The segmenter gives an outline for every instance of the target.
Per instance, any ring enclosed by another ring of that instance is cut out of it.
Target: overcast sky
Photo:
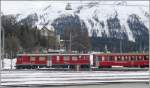
[[[35,11],[41,8],[48,6],[49,4],[64,3],[62,4],[67,3],[68,3],[68,2],[69,1],[1,1],[1,11],[5,14],[14,14],[21,13],[21,14]],[[136,5],[140,5],[149,6],[149,2],[147,1],[129,1],[126,3]],[[73,2],[69,2],[69,3],[73,3],[71,4],[76,3],[76,4],[79,3],[83,3],[83,4],[86,2],[82,1],[83,2],[79,1],[75,1]],[[113,3],[115,2],[109,1],[104,1],[101,3]]]

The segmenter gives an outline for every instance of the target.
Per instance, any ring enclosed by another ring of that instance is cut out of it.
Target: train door
[[[96,67],[99,67],[99,60],[100,62],[99,58],[100,60],[99,56],[96,56],[96,61],[95,59],[96,63]]]
[[[90,66],[93,66],[94,65],[93,60],[93,54],[90,54],[90,61],[89,59],[90,63]]]
[[[51,56],[48,56],[47,61],[47,66],[50,67],[52,66],[52,60]]]

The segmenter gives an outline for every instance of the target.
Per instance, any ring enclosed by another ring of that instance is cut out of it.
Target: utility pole
[[[5,54],[4,48],[4,44],[5,40],[4,42],[5,38],[5,32],[3,27],[1,27],[1,32],[0,30],[1,34],[0,32],[1,36],[0,34],[1,39],[0,37],[1,41],[1,68],[4,68],[4,54],[5,56],[4,52]]]
[[[0,33],[0,70],[2,70],[2,61],[1,48],[1,33],[2,29],[1,24],[1,20],[0,22],[0,30],[1,28]],[[1,17],[0,16],[0,18],[1,18]],[[1,83],[1,82],[0,81],[0,83]]]
[[[2,33],[3,40],[2,38],[3,41],[2,46],[2,68],[4,68],[4,61],[5,49],[4,51],[5,45],[4,47],[5,43],[4,45],[5,41],[4,42],[5,38],[5,31],[3,27],[2,29],[3,33],[2,31],[3,35]]]
[[[70,54],[72,51],[72,45],[71,47],[72,43],[72,36],[70,31]]]

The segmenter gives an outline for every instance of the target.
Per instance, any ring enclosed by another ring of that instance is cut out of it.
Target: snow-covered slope
[[[60,26],[62,23],[58,21],[54,21],[60,18],[65,18],[60,20],[60,21],[67,22],[71,22],[69,21],[65,21],[67,17],[73,16],[73,17],[77,16],[79,20],[83,22],[88,30],[90,36],[102,37],[104,33],[107,37],[110,37],[121,38],[122,35],[126,36],[130,41],[135,41],[135,37],[138,35],[141,35],[146,33],[147,31],[148,33],[148,19],[149,15],[148,6],[141,5],[137,5],[133,3],[128,4],[128,2],[122,1],[124,2],[118,1],[120,2],[110,2],[112,3],[104,2],[94,2],[88,1],[84,2],[75,1],[71,2],[70,3],[72,10],[67,10],[65,9],[67,5],[66,2],[57,2],[49,3],[49,5],[34,12],[29,15],[36,14],[38,20],[35,23],[36,26],[41,29],[44,26],[51,28],[51,26],[55,26],[54,27],[56,30],[61,30],[56,28],[56,26]],[[28,15],[23,14],[18,17],[18,20],[28,17],[29,13]],[[141,25],[138,29],[137,31],[142,32],[140,33],[136,32],[136,30],[134,30],[138,28],[132,26],[136,26],[137,24]],[[131,26],[130,26],[128,25],[132,23],[132,24]],[[55,25],[51,25],[54,24],[56,24]],[[135,20],[136,18],[136,22]]]

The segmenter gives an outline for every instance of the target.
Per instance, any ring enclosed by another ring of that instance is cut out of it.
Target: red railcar
[[[64,68],[68,67],[71,68],[75,68],[75,66],[80,65],[81,68],[89,68],[90,64],[90,59],[89,54],[18,54],[17,56],[16,67],[17,69],[24,68],[28,68],[28,69],[32,68],[35,69],[33,68],[48,67],[55,67]]]
[[[116,53],[112,54],[94,54],[93,57],[93,62],[95,63],[93,63],[95,67],[100,67],[102,68],[107,67],[109,68],[113,66],[117,66],[128,67],[148,67],[149,65],[149,55],[147,54],[142,54],[144,53],[140,54],[136,54],[130,53],[132,54],[126,53],[123,54],[119,53],[118,54]]]
[[[17,55],[16,68],[18,69],[22,68],[26,68],[31,69],[29,68],[35,69],[33,68],[50,67],[64,68],[75,69],[78,65],[79,67],[80,68],[84,68],[89,69],[91,65],[95,67],[100,67],[104,68],[116,66],[129,67],[148,67],[149,65],[149,55],[147,54],[141,54],[125,53],[121,54],[117,53],[112,53],[110,54],[19,54]]]

